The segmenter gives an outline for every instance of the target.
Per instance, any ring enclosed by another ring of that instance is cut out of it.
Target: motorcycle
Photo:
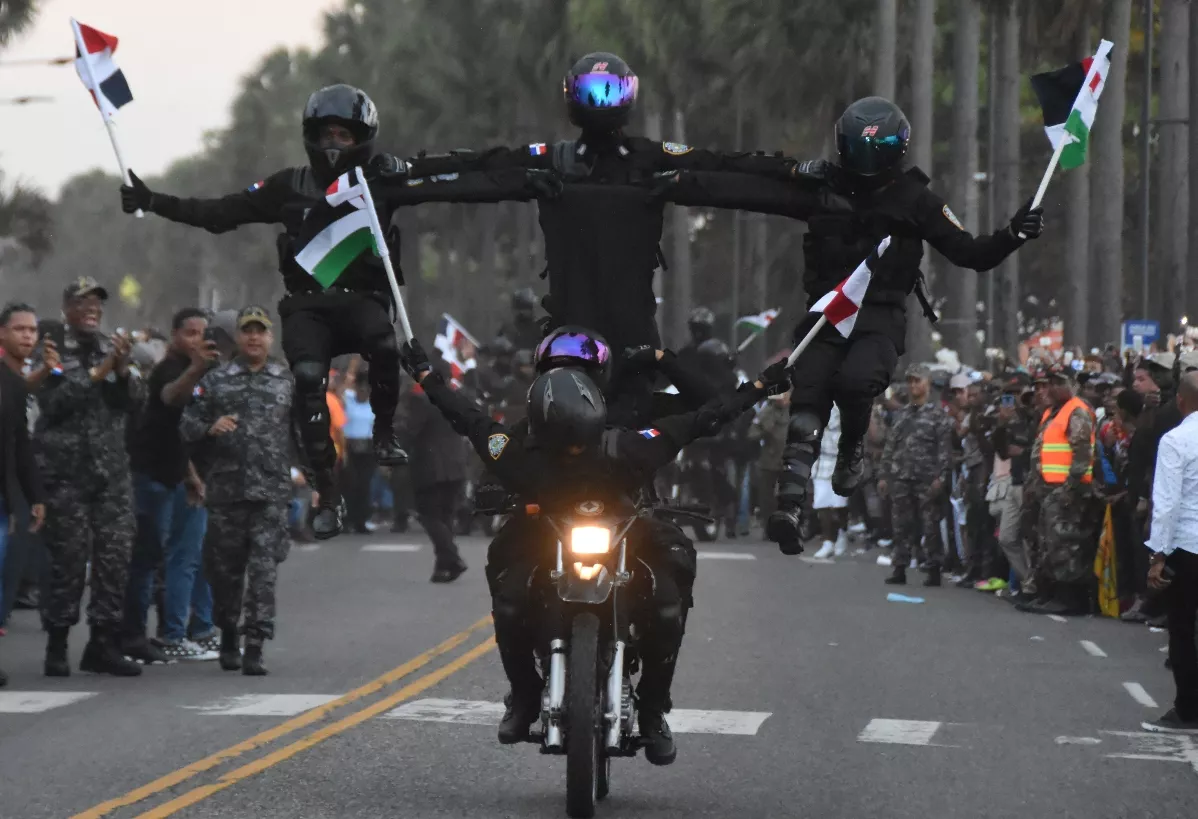
[[[635,756],[640,746],[633,684],[639,668],[635,614],[652,592],[652,573],[629,545],[628,533],[639,519],[661,516],[704,521],[702,514],[690,509],[624,499],[613,504],[589,499],[560,510],[544,510],[535,505],[525,506],[524,513],[545,520],[557,535],[554,563],[547,573],[539,567],[532,580],[534,607],[543,617],[537,656],[544,684],[540,730],[530,732],[529,741],[540,745],[542,753],[566,756],[566,809],[569,817],[594,817],[596,804],[611,791],[611,759]]]

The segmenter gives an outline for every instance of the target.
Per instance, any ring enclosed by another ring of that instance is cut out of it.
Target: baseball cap
[[[1045,378],[1050,381],[1055,380],[1061,380],[1069,382],[1073,381],[1075,373],[1070,367],[1059,365],[1053,365],[1046,370],[1045,374]]]
[[[1198,369],[1198,350],[1183,353],[1181,356],[1181,362],[1183,371],[1187,371],[1191,369]]]
[[[238,312],[237,317],[236,325],[239,330],[244,328],[250,324],[260,324],[266,329],[271,329],[273,325],[268,312],[265,308],[256,305],[252,305],[243,308]]]
[[[1177,357],[1173,353],[1165,352],[1159,353],[1155,353],[1145,359],[1147,363],[1155,367],[1168,371],[1172,370]]]
[[[953,376],[950,380],[949,385],[952,390],[962,389],[963,390],[968,388],[972,382],[968,374],[960,373]]]
[[[920,364],[911,364],[906,371],[905,378],[910,379],[914,378],[919,379],[931,379],[931,371],[927,366]]]
[[[108,300],[108,291],[99,284],[95,278],[88,276],[84,276],[76,279],[64,288],[63,295],[64,301],[80,298],[93,294],[97,295],[102,300]]]

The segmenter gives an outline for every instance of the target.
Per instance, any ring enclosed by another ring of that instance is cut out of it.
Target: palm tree
[[[978,0],[955,0],[956,24],[954,39],[953,140],[952,149],[954,205],[964,210],[961,217],[967,229],[976,234],[979,217],[978,196],[975,175],[977,169],[979,110],[978,96],[981,30],[981,11]],[[951,323],[946,334],[950,346],[956,349],[963,362],[978,363],[979,345],[977,337],[977,272],[962,269],[952,271],[950,277],[948,313]]]
[[[10,38],[24,29],[31,23],[37,11],[37,0],[0,0],[0,46],[6,45]]]
[[[1156,213],[1158,258],[1161,271],[1160,287],[1156,289],[1162,299],[1155,314],[1162,322],[1162,328],[1167,332],[1176,328],[1186,303],[1187,214],[1189,202],[1187,187],[1187,148],[1186,127],[1189,72],[1187,62],[1189,3],[1182,0],[1162,0],[1160,14],[1160,79],[1159,94],[1160,174],[1159,197]]]
[[[934,63],[936,41],[935,0],[917,0],[913,23],[912,67],[911,76],[911,112],[912,135],[911,154],[913,163],[931,177],[933,170],[933,121],[935,78]],[[912,296],[908,301],[907,353],[912,361],[926,361],[932,358],[930,327],[922,319],[918,301]],[[924,273],[930,277],[931,269],[925,247]]]
[[[996,213],[987,214],[991,222],[996,222],[996,216],[1013,214],[1020,204],[1020,140],[1021,130],[1020,93],[1021,89],[1020,52],[1021,17],[1018,3],[1010,1],[994,12],[997,18],[997,44],[995,87],[995,163],[993,183],[995,187],[994,205]],[[999,276],[997,291],[1001,292],[1003,326],[994,328],[996,335],[1005,349],[1014,349],[1020,341],[1018,319],[1021,297],[1018,255],[1012,255],[995,271],[984,275]]]
[[[53,220],[52,204],[42,194],[19,183],[6,192],[3,188],[3,173],[0,173],[0,240],[8,239],[28,250],[36,266],[51,249],[52,240]]]

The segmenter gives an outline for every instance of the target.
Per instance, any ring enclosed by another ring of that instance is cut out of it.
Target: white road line
[[[1123,686],[1132,698],[1142,705],[1146,707],[1155,709],[1159,707],[1157,703],[1138,682],[1124,682]]]
[[[811,564],[826,565],[830,565],[836,563],[832,558],[819,558],[812,556],[800,556],[800,561]]]
[[[916,745],[928,745],[942,722],[889,719],[872,719],[857,738],[859,742]]]
[[[1094,657],[1103,658],[1108,656],[1102,649],[1093,642],[1088,640],[1081,640],[1080,643],[1087,653]]]
[[[1064,623],[1068,622],[1067,618],[1059,615],[1051,614],[1047,616],[1055,622]]]
[[[421,550],[422,546],[418,544],[400,544],[381,543],[377,544],[368,544],[363,546],[360,551],[364,552],[413,553]]]
[[[725,552],[701,550],[697,552],[698,559],[717,560],[729,560],[750,561],[757,560],[756,555],[750,553],[734,552]]]
[[[68,705],[96,696],[97,692],[39,691],[0,691],[0,713],[40,713]]]
[[[1097,745],[1101,743],[1101,739],[1094,737],[1081,737],[1059,736],[1055,739],[1056,744],[1061,745]]]
[[[499,722],[504,712],[504,704],[491,702],[430,698],[406,703],[384,714],[382,718],[414,721],[493,726]],[[754,736],[772,712],[753,712],[681,709],[674,708],[667,717],[673,733]]]
[[[236,716],[294,716],[316,707],[337,699],[340,695],[288,694],[256,694],[239,696],[201,706],[182,706],[187,709],[200,711],[207,715]]]

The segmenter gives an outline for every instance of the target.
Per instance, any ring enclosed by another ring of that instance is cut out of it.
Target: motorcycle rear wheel
[[[584,612],[575,616],[572,625],[566,676],[567,756],[567,815],[575,819],[588,819],[594,816],[601,780],[606,787],[607,771],[601,733],[601,716],[598,668],[599,620],[594,613]]]

